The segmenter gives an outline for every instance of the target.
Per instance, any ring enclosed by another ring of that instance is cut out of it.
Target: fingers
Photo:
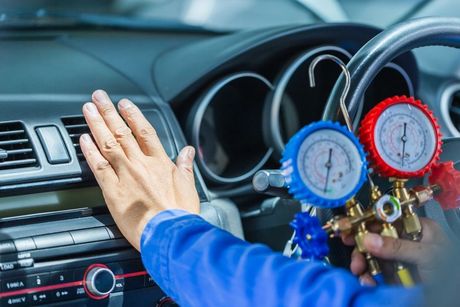
[[[349,246],[354,246],[356,243],[353,235],[352,234],[348,234],[342,233],[341,236],[342,242],[343,240],[344,245]]]
[[[443,244],[447,244],[448,240],[441,227],[437,223],[430,219],[421,217],[420,220],[422,225],[423,233],[423,234],[421,242],[423,242],[442,245]]]
[[[373,277],[368,273],[364,273],[366,274],[361,275],[359,279],[361,284],[364,285],[371,286],[375,286],[376,284],[376,283]]]
[[[364,274],[367,268],[367,265],[366,260],[363,254],[361,253],[355,248],[351,256],[351,260],[350,269],[353,274],[358,276]]]
[[[125,163],[120,163],[120,161],[127,160],[127,158],[123,150],[107,126],[104,120],[100,114],[95,104],[91,103],[86,103],[83,108],[83,113],[94,138],[100,151],[102,155],[113,167],[116,171],[124,166]]]
[[[193,147],[189,146],[187,146],[181,150],[176,161],[176,165],[179,171],[180,171],[188,178],[194,180],[193,173],[193,162],[195,155],[195,151]]]
[[[132,131],[140,147],[144,154],[151,156],[160,155],[167,157],[163,147],[157,135],[155,130],[149,122],[144,116],[141,112],[132,102],[127,99],[122,99],[118,105],[120,112],[122,116],[128,124]]]
[[[102,156],[99,150],[91,138],[88,134],[83,134],[80,138],[80,145],[83,153],[88,163],[88,164],[100,186],[103,188],[108,184],[115,182],[118,180],[117,176],[115,172],[108,161]]]
[[[388,260],[394,260],[418,264],[425,263],[431,259],[431,245],[407,240],[397,239],[389,237],[383,237],[379,235],[371,233],[368,233],[364,238],[363,244],[367,250],[376,257]]]
[[[115,137],[122,147],[124,151],[128,157],[132,157],[140,154],[141,152],[139,146],[134,137],[130,129],[123,120],[118,113],[109,97],[105,91],[101,90],[98,90],[93,93],[92,98],[109,129]]]

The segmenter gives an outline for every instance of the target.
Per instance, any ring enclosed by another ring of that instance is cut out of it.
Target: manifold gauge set
[[[290,195],[306,206],[321,209],[329,209],[335,213],[334,217],[322,225],[319,219],[310,212],[297,213],[291,225],[295,231],[292,240],[300,258],[312,260],[326,261],[329,252],[328,239],[345,235],[353,236],[356,243],[356,249],[365,256],[368,266],[368,270],[378,285],[385,282],[378,260],[366,250],[363,240],[371,225],[379,223],[380,235],[396,238],[402,235],[412,240],[421,240],[422,226],[416,210],[434,198],[444,210],[460,207],[460,172],[455,169],[453,162],[439,162],[442,142],[440,130],[436,118],[426,105],[412,97],[395,96],[378,103],[362,120],[356,134],[352,130],[351,125],[344,126],[337,122],[325,121],[316,122],[304,127],[292,137],[286,146],[281,162],[281,171]],[[401,285],[410,286],[414,284],[414,279],[409,269],[403,263],[394,263],[394,275]],[[428,176],[429,185],[410,188],[407,183],[410,178]],[[369,181],[368,203],[361,203],[356,196],[362,189],[365,182]],[[391,187],[385,191],[373,182],[372,176],[378,176],[388,179]],[[398,231],[393,223],[400,223],[402,229]],[[343,116],[348,116],[347,111],[342,108]]]

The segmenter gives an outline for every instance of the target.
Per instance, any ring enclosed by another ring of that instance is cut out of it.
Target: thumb
[[[193,180],[193,162],[195,155],[195,150],[194,148],[190,146],[185,146],[180,152],[176,161],[176,165],[179,170],[185,174],[188,178],[192,178]]]
[[[365,248],[373,255],[379,258],[387,260],[393,260],[417,264],[423,263],[432,257],[430,247],[425,244],[417,242],[392,238],[383,236],[373,233],[366,233],[363,243]]]

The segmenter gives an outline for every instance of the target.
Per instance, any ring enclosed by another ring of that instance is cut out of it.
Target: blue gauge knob
[[[296,213],[294,220],[290,224],[295,231],[295,235],[293,241],[293,243],[298,245],[301,250],[301,256],[303,259],[318,260],[322,260],[329,254],[329,248],[327,243],[328,237],[326,232],[322,228],[318,219],[304,212],[305,213]]]
[[[366,157],[362,146],[356,136],[340,124],[327,121],[308,124],[292,137],[286,146],[281,162],[281,168],[290,192],[297,200],[322,208],[335,208],[343,205],[358,192],[367,178],[367,166]]]

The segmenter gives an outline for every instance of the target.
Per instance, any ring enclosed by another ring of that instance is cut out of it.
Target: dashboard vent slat
[[[79,144],[79,140],[81,135],[86,133],[90,134],[90,130],[83,116],[72,116],[70,117],[65,117],[61,119],[68,133],[68,134],[71,139],[79,161],[83,162],[85,159],[83,155]]]
[[[17,134],[24,133],[24,130],[20,129],[22,130],[3,131],[0,131],[0,137],[9,135],[13,135]]]
[[[29,140],[27,139],[18,139],[16,140],[12,140],[0,141],[0,146],[11,145],[21,144],[29,142]]]
[[[0,170],[7,170],[30,167],[39,167],[38,161],[29,137],[22,123],[18,122],[7,122],[5,123],[0,123]]]
[[[34,164],[38,161],[35,159],[26,159],[22,160],[16,160],[4,162],[0,162],[0,169],[11,168],[15,168],[17,167],[32,164]]]

